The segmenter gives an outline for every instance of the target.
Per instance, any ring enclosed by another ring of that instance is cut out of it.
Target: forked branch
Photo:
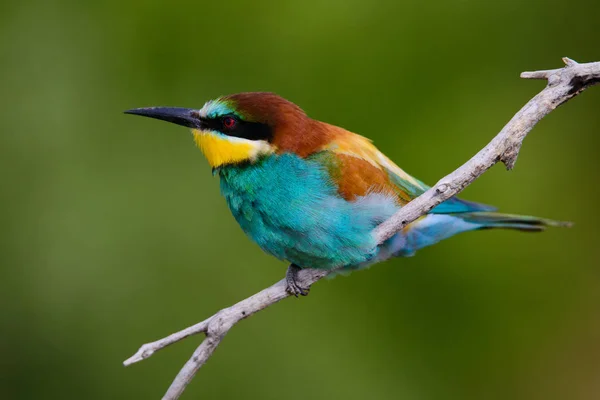
[[[509,169],[513,168],[525,137],[537,122],[557,107],[591,86],[600,83],[600,62],[580,64],[566,57],[562,59],[566,66],[560,69],[529,72],[523,72],[520,77],[528,79],[546,79],[549,84],[526,104],[508,123],[490,143],[459,168],[439,181],[423,194],[406,205],[389,219],[374,229],[374,235],[381,244],[407,225],[426,213],[439,204],[460,192],[500,160]],[[282,280],[252,296],[230,307],[221,310],[211,317],[197,324],[159,340],[141,346],[138,352],[123,363],[127,366],[147,358],[160,349],[195,334],[204,333],[206,337],[183,367],[162,399],[171,400],[178,399],[199,369],[210,357],[223,338],[236,323],[291,295],[286,290],[286,280]],[[305,269],[299,272],[298,283],[303,287],[309,287],[314,283],[326,276],[330,272],[321,270]]]

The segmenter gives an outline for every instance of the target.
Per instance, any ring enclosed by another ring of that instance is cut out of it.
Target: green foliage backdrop
[[[0,299],[0,397],[7,399],[151,399],[160,397],[200,339],[190,338],[129,369],[120,364],[142,344],[200,320],[282,278],[286,265],[262,253],[239,229],[219,195],[218,183],[184,128],[121,114],[127,108],[155,105],[199,107],[208,99],[233,92],[263,90],[275,91],[299,104],[312,116],[366,135],[406,170],[430,184],[460,165],[488,141],[544,83],[518,79],[520,71],[559,67],[562,55],[581,61],[599,61],[600,3],[592,0],[554,1],[315,1],[21,1],[0,3]],[[539,235],[499,231],[465,234],[422,251],[414,258],[394,260],[362,272],[318,283],[308,298],[287,300],[236,326],[188,389],[183,398],[240,399],[593,399],[599,394],[600,347],[598,227],[600,220],[597,200],[600,88],[593,88],[544,119],[527,139],[515,170],[507,174],[499,165],[466,190],[463,197],[497,205],[501,210],[575,221],[574,229],[555,229]]]

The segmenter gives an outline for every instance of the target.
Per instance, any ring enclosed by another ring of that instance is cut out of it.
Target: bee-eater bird
[[[245,233],[266,252],[291,263],[286,274],[288,291],[295,295],[306,295],[308,289],[299,286],[296,275],[301,268],[355,270],[397,256],[410,256],[420,249],[462,232],[490,228],[506,228],[527,231],[542,231],[548,226],[558,226],[564,223],[534,217],[495,213],[492,206],[452,198],[442,203],[382,244],[378,244],[373,235],[373,229],[410,201],[427,190],[428,186],[406,173],[381,152],[366,138],[339,127],[312,119],[298,106],[273,93],[252,92],[229,95],[209,101],[200,109],[156,107],[134,109],[125,112],[167,121],[191,128],[195,142],[204,154],[213,170],[220,178],[220,189],[233,215]]]

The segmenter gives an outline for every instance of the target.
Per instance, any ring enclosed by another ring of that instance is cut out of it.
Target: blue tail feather
[[[488,212],[477,212],[473,213],[466,213],[457,215],[462,219],[468,222],[480,224],[482,229],[487,228],[495,228],[512,229],[535,232],[544,230],[548,227],[568,227],[572,225],[570,222],[564,222],[551,220],[538,217]]]
[[[490,212],[465,212],[453,214],[430,214],[410,224],[408,228],[398,234],[385,244],[387,254],[395,256],[411,256],[419,249],[430,246],[459,233],[475,230],[497,228],[536,232],[545,230],[548,226],[571,226],[569,222],[560,222],[536,217],[505,214]]]
[[[480,203],[478,203],[460,199],[456,197],[452,197],[437,206],[431,210],[431,213],[436,214],[451,214],[455,213],[478,212],[484,212],[495,211],[496,207]]]

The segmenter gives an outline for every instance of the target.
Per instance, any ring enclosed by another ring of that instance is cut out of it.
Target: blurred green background
[[[518,79],[520,71],[561,67],[562,55],[582,61],[599,61],[600,3],[590,0],[532,2],[444,1],[293,1],[165,2],[13,0],[0,4],[0,265],[1,269],[0,396],[4,399],[159,399],[201,338],[189,338],[128,369],[120,364],[143,344],[196,322],[282,278],[286,265],[262,253],[240,230],[219,194],[218,183],[185,128],[121,114],[124,109],[154,105],[200,107],[207,99],[234,92],[264,90],[277,92],[302,106],[312,116],[368,136],[405,170],[432,184],[480,150],[544,83]],[[600,86],[582,94],[544,119],[527,139],[515,171],[508,173],[498,165],[465,191],[463,197],[500,206],[501,210],[575,221],[573,229],[556,229],[537,235],[498,231],[464,234],[423,251],[413,258],[397,259],[345,277],[318,283],[307,298],[287,300],[238,325],[187,389],[183,399],[596,399],[600,392],[600,343],[598,226],[600,217],[597,200]]]

